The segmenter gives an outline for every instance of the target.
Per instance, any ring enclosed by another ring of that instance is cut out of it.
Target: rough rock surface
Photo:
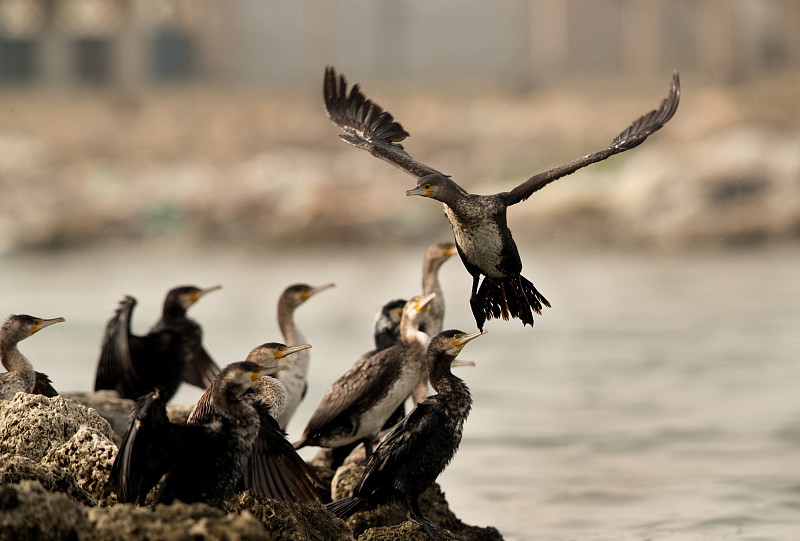
[[[346,521],[359,540],[398,539],[429,539],[421,528],[407,520],[405,511],[398,503],[382,506],[375,510],[356,513]],[[494,541],[503,539],[496,527],[476,527],[467,525],[460,521],[449,508],[444,494],[436,482],[422,494],[420,501],[425,517],[442,528],[437,535],[437,539],[478,540]],[[338,469],[333,479],[331,492],[334,500],[350,496],[364,471],[364,467],[356,464],[346,464]]]
[[[78,432],[82,426],[89,428],[107,439],[112,440],[112,430],[108,422],[94,410],[62,397],[47,398],[41,395],[18,393],[14,399],[5,402],[0,409],[0,453],[8,453],[25,456],[34,460],[41,460],[53,449],[63,445]]]
[[[121,443],[121,439],[127,430],[130,420],[130,413],[135,405],[135,401],[119,397],[118,392],[111,390],[102,390],[89,393],[77,393],[64,396],[88,407],[93,408],[110,423],[114,434],[114,443],[118,445]]]
[[[328,513],[321,502],[309,505],[287,503],[260,498],[249,492],[239,494],[222,509],[200,504],[159,505],[152,509],[118,503],[105,484],[117,450],[111,425],[95,410],[63,397],[50,398],[19,393],[13,400],[0,402],[0,539],[31,540],[65,539],[83,541],[166,539],[175,540],[289,540],[352,541],[356,538],[374,541],[393,539],[428,539],[419,527],[407,521],[400,506],[390,505],[371,512],[359,513],[345,522]],[[502,539],[495,528],[474,528],[463,524],[450,512],[439,488],[435,484],[422,498],[426,516],[446,529],[437,532],[437,539],[480,540]],[[349,464],[337,474],[336,493],[345,496],[356,483],[363,467]],[[325,481],[335,477],[330,468],[330,453],[322,451],[311,463]],[[131,405],[131,401],[100,397],[108,410],[120,412]]]

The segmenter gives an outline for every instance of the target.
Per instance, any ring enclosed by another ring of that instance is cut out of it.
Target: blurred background
[[[156,319],[166,290],[183,283],[224,286],[190,311],[205,329],[207,348],[220,365],[239,360],[256,344],[280,339],[274,319],[275,302],[283,288],[297,281],[338,285],[298,310],[297,321],[313,346],[310,393],[288,430],[294,440],[328,385],[371,346],[372,314],[386,300],[418,294],[422,256],[430,243],[452,238],[438,203],[403,195],[413,178],[341,142],[322,109],[322,74],[329,63],[395,116],[412,136],[403,143],[413,157],[447,173],[472,193],[506,191],[534,174],[600,148],[666,96],[674,68],[681,74],[682,99],[674,119],[641,146],[560,180],[508,212],[528,276],[553,304],[530,330],[517,322],[489,322],[489,333],[463,354],[478,365],[462,371],[476,399],[460,452],[441,480],[456,513],[467,522],[497,526],[507,539],[793,538],[800,498],[800,406],[796,398],[800,261],[800,3],[793,0],[606,0],[408,1],[0,0],[0,293],[4,312],[67,318],[20,348],[63,391],[90,391],[103,327],[123,293],[138,297],[133,330],[143,333]],[[467,304],[470,279],[457,260],[441,269],[448,309],[444,327],[474,328]],[[200,392],[186,387],[175,401],[191,403]]]

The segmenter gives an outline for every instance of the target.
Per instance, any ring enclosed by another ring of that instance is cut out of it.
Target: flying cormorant
[[[290,346],[306,343],[306,339],[297,327],[294,321],[294,310],[315,294],[335,286],[332,282],[323,286],[315,287],[305,284],[297,284],[287,287],[280,296],[277,308],[277,320],[286,344]],[[282,383],[286,390],[287,396],[287,402],[283,413],[276,418],[282,430],[285,430],[307,390],[307,379],[310,357],[308,350],[304,349],[296,353],[289,364],[287,370],[279,372],[275,377]]]
[[[372,450],[372,442],[393,412],[410,394],[415,384],[419,381],[429,337],[418,329],[427,306],[435,295],[423,297],[415,296],[406,302],[400,326],[402,344],[383,349],[370,356],[362,356],[351,369],[335,381],[327,391],[308,422],[299,441],[294,444],[296,449],[306,446],[337,448],[358,441],[364,441],[368,455]]]
[[[285,358],[312,347],[308,344],[289,347],[276,342],[269,342],[254,348],[248,355],[246,361],[259,365],[264,371],[259,379],[240,396],[242,400],[252,405],[258,412],[260,425],[253,449],[244,471],[243,488],[252,490],[263,497],[286,501],[310,502],[318,498],[319,490],[323,485],[315,473],[297,453],[275,419],[285,410],[287,394],[283,384],[273,376],[285,370],[295,360]],[[205,391],[188,418],[188,424],[205,424],[213,420],[216,381]]]
[[[260,375],[262,367],[252,362],[239,362],[226,366],[215,380],[213,399],[214,413],[206,423],[190,425],[170,422],[167,416],[166,400],[159,389],[140,397],[133,411],[131,424],[121,444],[110,473],[109,482],[121,502],[144,503],[147,494],[155,485],[160,484],[153,503],[171,503],[176,498],[187,503],[200,501],[219,507],[238,490],[260,429],[259,413],[252,403],[242,400],[241,396]]]
[[[127,295],[121,302],[115,315],[107,324],[99,358],[94,390],[109,389],[116,390],[122,398],[136,399],[158,387],[160,399],[169,402],[182,381],[205,389],[218,373],[219,369],[202,346],[202,329],[196,322],[186,316],[186,310],[204,295],[222,287],[216,286],[204,289],[193,286],[181,286],[169,291],[164,302],[162,315],[146,336],[138,336],[131,334],[131,318],[136,299]]]
[[[533,176],[510,191],[489,195],[470,194],[444,174],[413,159],[400,144],[409,135],[391,114],[364,96],[356,83],[347,94],[347,79],[328,66],[324,78],[324,100],[327,115],[345,133],[339,134],[342,140],[394,165],[418,179],[416,187],[407,191],[406,195],[418,195],[435,199],[444,203],[444,211],[451,225],[458,251],[464,265],[473,278],[470,305],[478,327],[482,329],[487,318],[520,318],[523,323],[533,325],[533,312],[541,313],[542,306],[551,306],[528,279],[521,275],[522,265],[518,250],[507,225],[507,208],[524,200],[551,182],[581,168],[637,146],[671,119],[678,107],[680,92],[678,71],[674,72],[669,93],[659,106],[636,120],[615,138],[608,147]]]
[[[327,509],[343,520],[359,510],[371,509],[389,502],[397,502],[404,506],[409,520],[420,525],[431,538],[438,527],[423,516],[418,498],[437,478],[453,458],[461,441],[463,424],[470,411],[472,402],[469,390],[465,383],[450,372],[456,357],[466,343],[487,331],[481,331],[470,334],[450,329],[439,334],[430,342],[426,357],[431,385],[438,392],[420,403],[384,437],[368,460],[365,470],[352,495],[328,504]]]
[[[43,328],[56,323],[65,321],[63,317],[44,319],[22,314],[20,315],[10,315],[0,329],[0,360],[7,372],[0,375],[0,400],[8,400],[14,397],[17,392],[22,392],[30,394],[40,394],[51,397],[58,394],[52,386],[50,380],[45,374],[35,371],[32,365],[19,350],[17,346],[18,342],[34,334]]]

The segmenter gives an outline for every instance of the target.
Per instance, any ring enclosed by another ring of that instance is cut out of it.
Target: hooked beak
[[[283,358],[287,356],[302,350],[309,349],[312,347],[310,344],[305,344],[303,345],[293,346],[289,346],[285,348],[277,350],[274,355],[275,359]],[[287,370],[288,366],[284,365]]]
[[[436,293],[432,293],[422,298],[422,299],[417,302],[415,307],[418,312],[422,312],[426,309],[428,304],[436,297]]]
[[[488,332],[487,330],[482,330],[484,331],[479,331],[459,337],[454,339],[453,343],[457,348],[461,349],[470,341]]]
[[[303,294],[303,300],[305,301],[313,295],[330,288],[335,287],[335,283],[330,283],[314,288],[309,291]]]
[[[416,187],[406,191],[406,196],[412,196],[416,195],[426,197],[431,197],[433,193],[432,189],[424,189],[421,187]]]
[[[42,329],[53,324],[66,321],[63,317],[59,317],[51,319],[37,319],[34,325],[32,330],[32,334],[37,332]]]
[[[464,361],[456,359],[454,359],[451,363],[451,367],[473,367],[475,366],[475,362],[471,361]]]
[[[192,301],[193,303],[197,302],[200,298],[208,293],[221,289],[222,288],[221,284],[204,289],[202,289],[192,295]]]

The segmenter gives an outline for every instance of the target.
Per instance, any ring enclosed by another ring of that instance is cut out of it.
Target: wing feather
[[[667,97],[663,99],[659,107],[641,116],[615,138],[608,147],[599,151],[589,154],[565,164],[535,175],[512,190],[500,195],[508,206],[525,200],[533,194],[551,182],[593,163],[604,160],[611,156],[631,149],[639,145],[650,135],[661,128],[670,120],[677,110],[680,99],[680,86],[679,73],[674,71],[669,93]]]
[[[207,352],[204,347],[201,346],[186,366],[183,375],[183,380],[190,384],[200,388],[207,388],[220,372],[219,368]]]
[[[136,378],[132,363],[129,344],[132,312],[136,304],[136,299],[130,296],[125,296],[119,304],[117,311],[107,324],[105,331],[98,364],[94,390],[116,389],[123,379],[131,381]]]
[[[400,123],[396,122],[391,114],[364,96],[358,84],[353,85],[348,95],[346,78],[342,75],[338,75],[333,67],[328,66],[325,71],[323,90],[325,109],[328,116],[344,133],[339,135],[342,140],[394,165],[415,177],[420,178],[428,175],[441,173],[413,159],[399,143],[409,136]]]
[[[328,389],[309,420],[304,431],[304,435],[312,434],[335,422],[341,416],[358,403],[365,401],[369,402],[389,384],[395,375],[386,369],[387,363],[382,362],[386,357],[397,354],[402,350],[402,346],[394,346],[370,355],[362,356],[352,368],[334,382]]]
[[[276,421],[269,415],[267,406],[256,401],[252,403],[259,413],[260,422],[259,433],[247,465],[244,478],[245,486],[263,497],[292,502],[299,501],[307,503],[319,498],[318,489],[323,486],[314,472],[297,453]]]

